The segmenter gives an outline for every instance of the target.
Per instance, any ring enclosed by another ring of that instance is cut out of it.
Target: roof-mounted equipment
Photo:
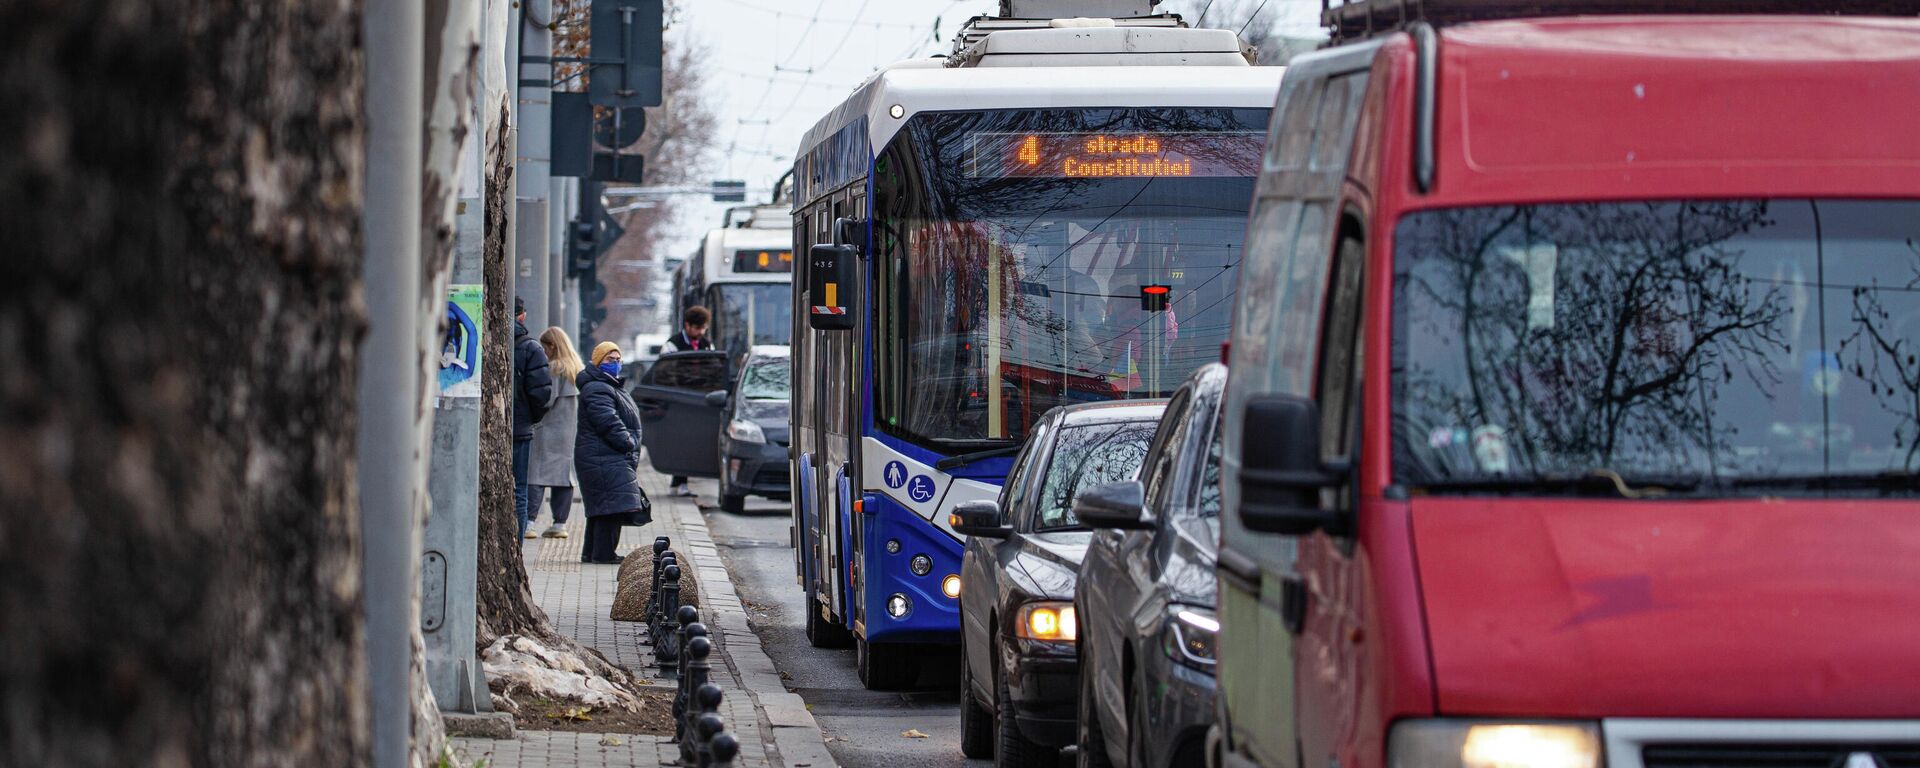
[[[1385,33],[1407,30],[1418,21],[1438,27],[1469,22],[1508,19],[1592,15],[1630,15],[1763,14],[1824,15],[1920,16],[1920,0],[1823,0],[1817,3],[1806,0],[1322,0],[1322,22],[1329,30],[1332,44],[1363,39]]]

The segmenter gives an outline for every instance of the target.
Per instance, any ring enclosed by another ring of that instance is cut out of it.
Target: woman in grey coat
[[[537,536],[531,522],[537,519],[543,498],[552,498],[553,523],[540,535],[551,538],[567,538],[566,525],[574,498],[571,472],[574,463],[579,393],[575,380],[584,366],[569,336],[560,327],[551,327],[542,333],[539,340],[547,354],[554,379],[553,395],[546,417],[535,425],[528,479],[529,487],[529,525],[525,534],[528,539]]]

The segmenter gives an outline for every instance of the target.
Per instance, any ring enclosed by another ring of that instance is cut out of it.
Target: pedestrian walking
[[[586,366],[574,350],[573,340],[558,326],[549,328],[540,335],[539,341],[548,358],[554,382],[553,397],[545,417],[535,427],[528,481],[529,485],[529,524],[522,535],[533,539],[540,510],[544,500],[551,499],[552,521],[549,527],[539,535],[550,538],[567,538],[566,526],[575,494],[571,479],[578,421],[578,386],[576,380]]]
[[[529,521],[529,505],[528,476],[535,425],[543,419],[552,396],[552,383],[547,354],[526,328],[524,302],[516,296],[515,303],[515,344],[513,368],[513,396],[512,403],[513,441],[512,458],[518,535],[525,536]]]
[[[587,520],[581,559],[585,563],[616,564],[625,559],[615,554],[622,526],[650,523],[650,505],[638,482],[641,429],[636,405],[624,389],[624,380],[619,376],[622,353],[614,342],[600,342],[590,357],[592,365],[578,373],[578,421],[574,458]]]
[[[672,351],[694,351],[714,349],[713,343],[705,337],[711,318],[711,313],[705,306],[696,305],[687,308],[682,315],[682,329],[667,340]],[[679,497],[690,497],[694,495],[688,485],[688,477],[675,475],[670,479],[670,494]]]

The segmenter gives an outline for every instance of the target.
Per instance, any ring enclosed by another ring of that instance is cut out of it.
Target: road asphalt
[[[788,686],[802,697],[826,734],[829,749],[841,765],[856,768],[911,765],[917,768],[937,768],[991,765],[990,761],[967,760],[960,754],[956,654],[935,654],[914,690],[906,692],[868,692],[858,680],[854,651],[817,649],[809,645],[803,630],[803,597],[795,579],[793,552],[789,544],[790,511],[786,503],[750,498],[745,515],[728,514],[703,505],[712,503],[710,482],[704,488],[697,484],[709,530],[747,608],[750,623]]]

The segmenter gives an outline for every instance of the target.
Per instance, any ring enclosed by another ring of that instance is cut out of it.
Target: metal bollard
[[[666,609],[662,601],[662,589],[665,582],[665,568],[677,565],[677,554],[668,549],[661,556],[651,577],[651,590],[646,616],[651,631],[666,619]]]
[[[653,542],[652,553],[652,569],[650,577],[652,589],[649,593],[645,613],[650,624],[658,608],[658,593],[659,575],[661,571],[661,562],[663,555],[670,548],[670,539],[665,536],[657,536]]]
[[[683,719],[686,737],[680,741],[682,763],[693,764],[697,763],[705,740],[697,729],[703,717],[719,717],[717,711],[723,696],[718,686],[709,682],[698,687],[688,705],[688,710]]]
[[[663,670],[677,669],[677,659],[678,651],[676,634],[679,628],[677,620],[680,568],[676,565],[669,565],[664,569],[666,582],[662,589],[662,623],[656,635],[657,639],[654,649],[659,668]]]
[[[718,714],[710,712],[700,716],[696,722],[696,739],[693,758],[694,765],[704,768],[709,768],[712,763],[712,740],[725,731],[724,719]]]
[[[681,606],[678,617],[681,629],[677,644],[679,650],[677,672],[682,677],[686,676],[688,661],[687,649],[689,641],[696,636],[709,637],[710,633],[700,619],[699,610],[691,606]]]
[[[690,719],[686,713],[692,708],[693,693],[702,685],[708,682],[710,667],[705,661],[711,649],[703,626],[697,623],[691,625],[686,633],[688,638],[685,650],[681,655],[682,668],[672,707],[675,724],[675,742],[684,738],[686,726]]]
[[[709,750],[711,768],[733,768],[734,762],[740,751],[740,746],[738,740],[731,732],[723,731],[712,738]]]

